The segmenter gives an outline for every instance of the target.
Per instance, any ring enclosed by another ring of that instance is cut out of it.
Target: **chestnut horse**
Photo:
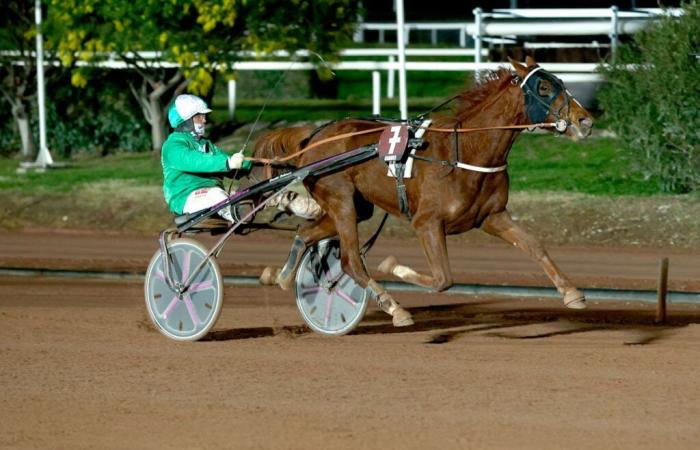
[[[564,304],[570,308],[585,309],[585,297],[560,270],[539,242],[515,223],[507,209],[509,178],[505,167],[509,151],[524,125],[546,122],[560,122],[556,131],[574,140],[585,138],[590,134],[593,123],[591,116],[571,95],[560,80],[539,67],[532,58],[527,57],[526,66],[511,60],[515,74],[506,68],[485,74],[477,86],[455,97],[454,113],[448,116],[431,114],[432,123],[423,136],[424,144],[413,164],[413,176],[405,180],[410,222],[421,244],[431,271],[430,275],[418,273],[389,256],[378,266],[381,272],[394,275],[408,282],[439,291],[449,288],[453,283],[447,252],[446,235],[462,233],[477,227],[523,250],[542,267],[562,296]],[[410,313],[401,307],[382,286],[369,276],[360,254],[357,223],[372,216],[373,207],[377,206],[395,216],[401,216],[395,179],[387,175],[387,165],[378,157],[329,175],[305,181],[306,187],[325,212],[319,219],[300,228],[285,266],[277,273],[276,282],[284,289],[291,288],[303,251],[325,237],[339,236],[342,267],[347,274],[368,290],[381,309],[391,315],[395,326],[405,326],[413,323]],[[283,131],[277,131],[257,144],[257,149],[289,154],[323,140],[332,140],[296,157],[295,164],[301,166],[323,158],[377,142],[382,130],[333,141],[334,136],[377,128],[378,121],[346,119],[327,125],[309,136],[309,128],[292,128],[285,140]],[[444,132],[467,127],[481,129],[473,132]]]

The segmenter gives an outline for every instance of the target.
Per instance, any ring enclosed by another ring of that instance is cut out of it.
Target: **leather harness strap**
[[[354,132],[345,133],[320,140],[306,147],[299,151],[282,158],[275,158],[271,159],[263,158],[246,157],[243,159],[268,165],[288,161],[314,148],[327,143],[355,136],[373,133],[382,131],[388,127],[388,125]],[[512,125],[474,128],[443,128],[418,126],[417,128],[435,132],[446,133],[463,133],[493,130],[520,129],[551,128],[556,128],[558,124],[545,122],[527,125]]]

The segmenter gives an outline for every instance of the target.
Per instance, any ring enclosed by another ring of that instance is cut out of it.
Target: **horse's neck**
[[[488,167],[499,166],[505,164],[511,147],[520,130],[502,129],[504,130],[488,130],[463,133],[459,134],[459,143],[458,154],[461,162]],[[482,109],[475,115],[457,124],[461,128],[484,128],[520,125],[525,117],[522,99],[512,87],[508,87],[482,102]],[[451,143],[454,145],[454,136]]]

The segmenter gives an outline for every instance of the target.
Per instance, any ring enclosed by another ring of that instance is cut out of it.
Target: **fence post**
[[[381,111],[380,101],[381,97],[381,80],[379,71],[375,70],[376,71],[372,71],[372,83],[373,101],[372,114],[376,116],[380,115]]]
[[[233,120],[235,112],[236,92],[236,80],[232,79],[228,81],[228,114],[229,120]]]
[[[611,20],[611,29],[610,33],[611,47],[611,62],[615,62],[617,52],[618,40],[618,6],[610,6]]]
[[[466,26],[460,31],[459,38],[459,46],[462,48],[466,47],[466,42],[467,28]]]
[[[392,99],[395,97],[395,70],[390,68],[387,72],[387,98]],[[393,56],[389,56],[389,62],[394,63],[397,59]]]
[[[356,42],[361,43],[359,42],[364,42],[364,29],[360,23],[357,27],[353,36],[353,41]]]
[[[669,260],[665,256],[660,263],[659,277],[657,293],[657,306],[655,323],[660,324],[665,324],[667,315],[666,308],[668,282],[668,272]]]

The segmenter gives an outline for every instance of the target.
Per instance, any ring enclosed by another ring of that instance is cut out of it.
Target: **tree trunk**
[[[165,117],[162,109],[160,105],[160,98],[154,98],[150,95],[149,102],[149,110],[151,121],[152,149],[156,155],[160,155],[161,148],[165,140]]]
[[[36,157],[36,148],[30,124],[30,119],[25,106],[19,99],[12,108],[12,113],[18,128],[21,140],[21,151],[20,155],[22,160],[27,161],[33,161]]]

